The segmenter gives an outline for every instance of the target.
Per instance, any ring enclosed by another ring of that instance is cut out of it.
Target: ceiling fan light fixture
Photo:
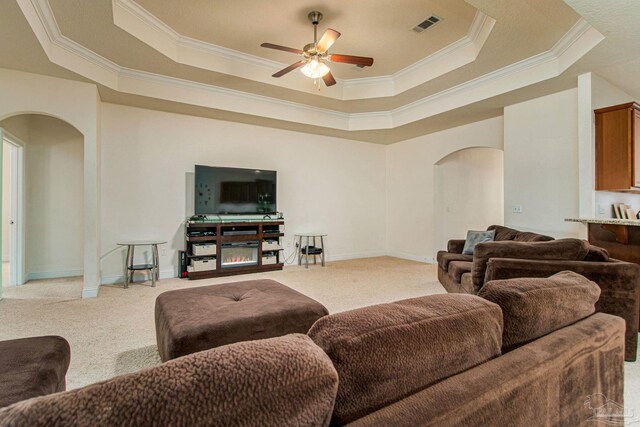
[[[301,72],[306,76],[315,79],[320,78],[327,74],[331,69],[324,63],[316,58],[312,58],[301,68]]]

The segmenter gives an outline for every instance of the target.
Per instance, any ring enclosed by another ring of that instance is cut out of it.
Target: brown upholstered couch
[[[597,311],[622,317],[626,322],[626,361],[636,361],[638,332],[640,295],[640,265],[621,261],[610,258],[605,250],[591,245],[586,241],[578,239],[562,239],[554,240],[550,237],[533,233],[524,233],[505,227],[495,225],[488,228],[496,230],[496,241],[477,244],[473,256],[461,254],[465,240],[450,240],[448,246],[448,250],[438,252],[438,278],[448,292],[477,294],[484,284],[492,280],[531,277],[548,277],[558,272],[567,270],[576,272],[597,283],[602,291],[600,298],[596,305]]]
[[[564,273],[554,278],[534,281],[494,281],[483,296],[443,294],[405,300],[331,315],[317,321],[307,335],[293,334],[276,338],[231,344],[171,360],[155,367],[72,391],[31,399],[0,410],[0,426],[55,426],[172,425],[323,426],[332,425],[381,426],[587,425],[594,412],[584,406],[590,395],[600,394],[623,405],[624,321],[618,317],[596,312],[594,305],[600,292],[597,285],[573,273]]]
[[[447,251],[440,251],[437,253],[438,271],[438,277],[440,282],[449,293],[469,293],[476,294],[484,283],[484,272],[480,269],[474,269],[474,256],[463,254],[465,239],[460,240],[457,239],[448,241]],[[497,225],[491,225],[487,230],[495,230],[495,235],[494,242],[534,242],[551,241],[555,238],[548,236],[530,232],[523,232],[506,227]]]
[[[37,336],[10,340],[0,341],[0,408],[4,407],[23,400],[62,391],[66,389],[66,375],[70,362],[70,345],[64,338],[57,336]]]

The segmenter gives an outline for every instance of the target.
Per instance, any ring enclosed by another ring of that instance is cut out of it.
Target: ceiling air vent
[[[414,27],[413,26],[412,31],[419,33],[420,33],[436,24],[442,20],[438,17],[434,15],[425,20]]]

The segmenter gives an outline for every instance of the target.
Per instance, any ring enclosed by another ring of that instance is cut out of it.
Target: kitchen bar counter
[[[588,218],[566,218],[565,221],[572,222],[581,222],[588,226],[588,241],[592,244],[606,249],[613,258],[640,264],[640,220],[621,219],[609,218],[594,219]]]
[[[591,223],[596,224],[603,224],[620,225],[635,226],[640,227],[640,220],[636,219],[627,219],[605,218],[566,218],[565,221],[570,222],[578,222],[587,224]]]

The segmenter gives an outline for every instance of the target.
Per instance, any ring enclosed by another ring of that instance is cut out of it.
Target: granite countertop
[[[632,226],[640,226],[640,220],[636,219],[627,219],[605,218],[565,218],[565,221],[570,222],[590,223],[601,224],[623,225]]]

